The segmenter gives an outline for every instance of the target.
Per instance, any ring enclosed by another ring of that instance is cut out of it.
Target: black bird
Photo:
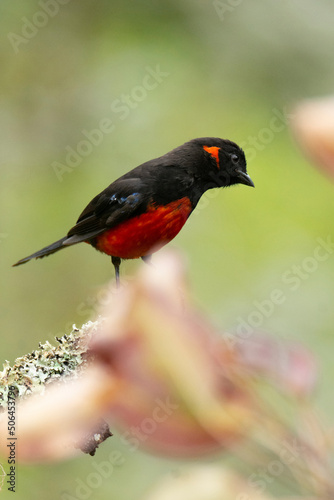
[[[125,174],[111,184],[91,201],[83,211],[75,224],[63,238],[25,258],[18,261],[14,266],[22,264],[34,258],[39,258],[49,255],[69,246],[82,242],[89,243],[98,250],[110,256],[115,269],[117,285],[119,282],[119,270],[121,259],[131,259],[140,257],[144,260],[149,260],[151,254],[169,242],[177,235],[196,206],[203,193],[209,189],[230,186],[238,183],[255,187],[247,172],[245,155],[241,148],[232,141],[216,138],[207,137],[194,139],[160,157],[144,163]]]

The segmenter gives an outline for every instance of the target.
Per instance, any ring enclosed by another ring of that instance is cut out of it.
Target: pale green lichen
[[[24,356],[17,358],[12,367],[8,361],[4,361],[2,373],[0,371],[0,411],[7,406],[8,387],[13,385],[16,389],[17,397],[21,398],[33,393],[43,393],[46,385],[61,378],[70,376],[75,377],[86,367],[90,359],[86,352],[91,338],[96,332],[101,324],[102,318],[94,322],[89,321],[79,329],[74,325],[71,333],[55,339],[59,345],[53,346],[50,342],[40,343],[38,349]]]

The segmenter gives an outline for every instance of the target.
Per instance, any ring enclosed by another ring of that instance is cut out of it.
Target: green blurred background
[[[333,425],[332,376],[332,339],[334,320],[334,253],[305,276],[295,291],[281,278],[296,265],[306,265],[318,244],[316,239],[331,236],[334,210],[333,185],[303,158],[282,118],[273,131],[273,117],[281,116],[303,98],[333,93],[334,3],[330,0],[284,2],[175,0],[155,1],[35,1],[2,0],[0,17],[1,35],[0,121],[1,125],[1,225],[0,229],[1,269],[1,360],[11,360],[36,348],[40,342],[69,331],[73,323],[80,325],[95,315],[102,287],[114,274],[108,258],[84,244],[13,270],[12,263],[65,235],[88,201],[117,177],[142,162],[162,154],[194,137],[219,136],[241,143],[249,157],[248,168],[257,189],[241,186],[209,193],[171,245],[182,250],[188,259],[190,280],[196,300],[218,326],[233,332],[240,316],[245,319],[255,310],[254,301],[264,301],[276,287],[282,290],[286,299],[259,327],[281,338],[302,342],[312,350],[319,362],[320,378],[316,400]],[[181,463],[158,458],[142,453],[129,453],[116,436],[101,447],[94,461],[103,461],[114,448],[122,451],[127,461],[90,494],[95,499],[139,500],[162,472],[176,470]],[[20,467],[17,498],[65,498],[64,491],[76,499],[75,486],[93,470],[91,457],[83,456],[66,464]],[[77,165],[61,173],[59,165],[64,164],[68,147],[76,149],[85,137],[82,131],[93,131],[104,119],[112,120],[113,130],[103,136],[103,141],[78,160]],[[142,90],[148,74],[157,69],[163,73],[154,89]],[[122,274],[134,275],[140,261],[124,262]],[[119,107],[125,94],[133,97],[121,114]]]

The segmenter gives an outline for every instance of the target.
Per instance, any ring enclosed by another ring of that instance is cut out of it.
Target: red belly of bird
[[[174,238],[182,228],[191,212],[192,208],[189,198],[185,197],[179,200],[174,201],[166,205],[151,205],[145,213],[121,223],[111,229],[106,231],[97,237],[95,246],[100,251],[112,256],[127,259],[138,258],[149,254],[157,250],[166,244]]]

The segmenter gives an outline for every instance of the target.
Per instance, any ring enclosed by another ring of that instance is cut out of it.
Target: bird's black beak
[[[237,170],[236,172],[239,183],[247,185],[253,187],[255,187],[253,182],[251,178],[244,172],[240,170]]]

